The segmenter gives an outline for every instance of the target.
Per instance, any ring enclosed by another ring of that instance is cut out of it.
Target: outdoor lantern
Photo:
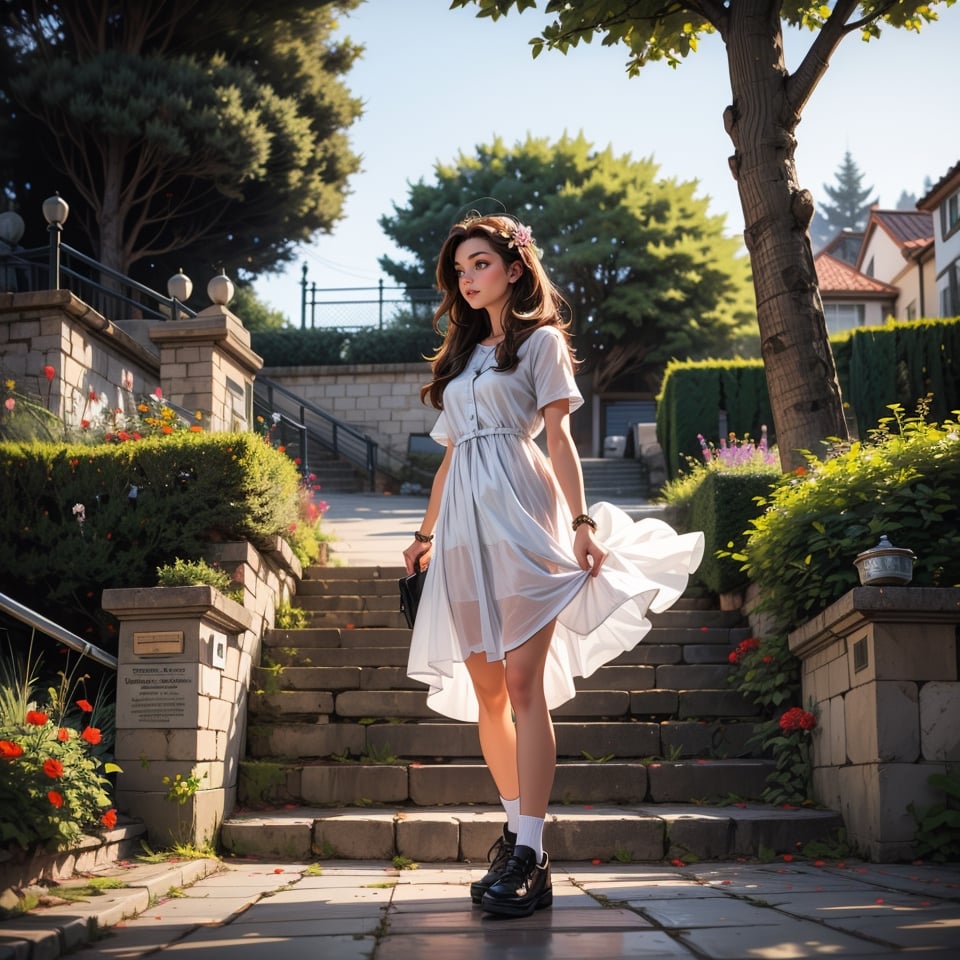
[[[25,223],[22,217],[14,211],[10,210],[0,214],[0,244],[6,244],[11,251],[17,246],[25,231]]]
[[[181,268],[178,272],[169,278],[167,282],[167,292],[170,297],[180,302],[184,302],[190,297],[193,287],[191,279],[183,272]]]
[[[858,571],[861,585],[905,585],[910,583],[912,579],[914,561],[916,557],[912,550],[893,546],[886,535],[882,535],[876,546],[859,554],[853,562]]]
[[[67,220],[69,213],[69,204],[56,193],[47,199],[42,203],[42,212],[49,226],[62,226]]]
[[[235,288],[233,282],[222,272],[209,281],[207,289],[208,296],[214,304],[225,306],[229,303],[233,296]]]

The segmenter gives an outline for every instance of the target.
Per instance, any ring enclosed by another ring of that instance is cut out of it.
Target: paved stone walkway
[[[129,886],[81,904],[36,910],[27,920],[0,924],[0,957],[27,960],[56,957],[80,946],[81,931],[94,918],[109,930],[93,944],[70,954],[78,960],[127,960],[149,956],[211,960],[452,960],[627,960],[634,957],[673,960],[836,957],[883,958],[914,956],[928,960],[953,960],[960,955],[960,865],[882,865],[853,862],[708,863],[689,865],[559,863],[553,866],[554,906],[525,919],[495,919],[469,903],[469,881],[483,873],[481,865],[425,863],[403,871],[381,862],[274,863],[232,860],[168,866],[115,867]],[[205,877],[182,887],[184,868]]]

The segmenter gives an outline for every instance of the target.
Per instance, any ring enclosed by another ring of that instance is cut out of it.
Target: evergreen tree
[[[823,188],[829,200],[821,205],[815,213],[811,226],[811,239],[815,248],[822,247],[843,231],[861,232],[865,228],[871,206],[878,202],[877,198],[868,201],[874,187],[862,187],[864,176],[848,150],[837,172],[835,185],[823,184]]]
[[[904,189],[901,193],[896,205],[896,210],[907,210],[912,211],[916,209],[918,199],[916,195]]]
[[[275,0],[269,5],[247,0],[174,0],[160,5],[128,0],[86,0],[81,4],[50,0],[23,0],[6,4],[0,28],[0,135],[7,141],[0,153],[0,180],[33,231],[43,231],[36,215],[44,198],[57,190],[71,205],[67,242],[91,253],[108,266],[163,290],[167,278],[181,266],[202,289],[220,265],[238,280],[278,268],[291,258],[296,244],[332,227],[341,215],[347,179],[360,163],[347,144],[346,130],[360,113],[360,102],[350,96],[342,80],[361,50],[349,41],[332,41],[337,12],[350,10],[361,0]]]
[[[614,155],[611,149],[595,150],[581,135],[553,141],[531,137],[509,149],[500,139],[477,147],[474,155],[461,154],[450,164],[436,164],[434,181],[411,184],[406,205],[380,219],[382,229],[399,247],[413,253],[413,261],[402,262],[383,257],[379,263],[398,283],[415,289],[435,284],[436,255],[450,227],[476,207],[483,213],[506,211],[532,226],[548,272],[572,307],[575,344],[593,377],[594,392],[608,390],[615,380],[630,373],[643,389],[657,390],[663,365],[672,357],[697,358],[728,355],[750,340],[756,351],[756,329],[746,257],[739,256],[740,242],[724,235],[725,217],[708,215],[708,201],[695,197],[696,183],[658,178],[655,162]]]

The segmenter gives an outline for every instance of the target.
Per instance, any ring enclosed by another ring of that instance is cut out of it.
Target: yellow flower
[[[12,378],[5,381],[5,385],[8,390],[13,390],[15,386],[15,382]]]
[[[197,410],[195,414],[195,419],[199,421],[203,420],[203,413],[201,410]]]

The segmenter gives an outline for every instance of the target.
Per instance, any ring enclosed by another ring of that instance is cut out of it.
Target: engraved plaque
[[[184,631],[166,631],[164,632],[135,632],[133,636],[133,652],[137,655],[145,656],[156,655],[182,654],[184,650]]]

